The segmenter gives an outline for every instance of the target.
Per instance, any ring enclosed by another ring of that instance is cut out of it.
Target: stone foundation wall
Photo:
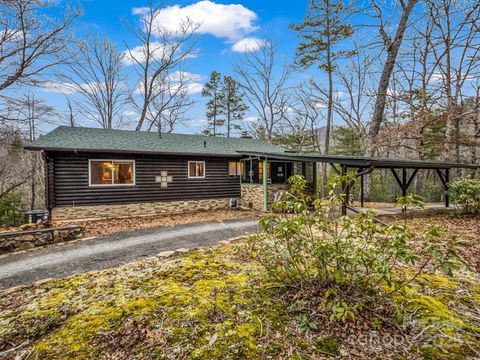
[[[76,225],[73,226],[30,230],[24,231],[0,233],[0,254],[15,252],[41,246],[73,240],[79,238],[83,235],[83,227]]]
[[[305,177],[308,183],[313,183],[314,176],[313,172],[314,168],[312,163],[308,162],[310,163],[306,163],[306,175]],[[293,175],[303,175],[303,163],[301,162],[294,162],[293,165]]]
[[[201,211],[225,209],[229,208],[230,202],[230,198],[222,198],[218,199],[208,199],[180,201],[169,201],[142,203],[103,205],[66,207],[55,207],[52,211],[52,220],[56,221],[96,219],[140,216],[166,214],[177,214]]]
[[[264,202],[263,187],[261,184],[257,184],[241,183],[241,206],[251,208],[255,210],[264,210]],[[270,209],[274,198],[276,193],[280,191],[288,189],[288,184],[276,184],[274,185],[268,185],[268,205]]]

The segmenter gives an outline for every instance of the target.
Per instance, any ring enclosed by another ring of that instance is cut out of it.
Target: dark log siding
[[[240,196],[240,179],[228,176],[228,158],[185,157],[173,156],[133,156],[113,154],[91,154],[49,153],[48,156],[54,159],[51,169],[54,169],[53,180],[50,176],[49,182],[54,190],[50,194],[51,206],[93,205],[147,202],[175,200],[204,199],[236,197]],[[88,159],[127,159],[135,160],[136,172],[136,186],[128,186],[88,187]],[[187,172],[187,163],[192,160],[205,161],[206,171],[206,179],[188,179]],[[161,171],[168,171],[168,175],[173,175],[173,183],[168,184],[168,188],[164,189],[160,188],[160,184],[155,182],[155,176],[159,176]]]
[[[51,210],[52,207],[54,207],[54,181],[53,183],[54,175],[54,163],[53,159],[49,156],[43,152],[43,157],[45,165],[44,167],[45,175],[45,201],[46,209]]]

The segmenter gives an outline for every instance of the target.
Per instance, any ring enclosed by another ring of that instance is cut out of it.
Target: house
[[[450,170],[457,168],[478,169],[480,165],[444,162],[294,153],[264,141],[247,138],[232,138],[179,134],[162,134],[143,132],[61,126],[25,147],[30,150],[42,151],[46,165],[46,206],[54,221],[65,220],[137,216],[145,215],[183,213],[201,210],[224,209],[236,204],[258,210],[267,210],[280,190],[286,189],[287,180],[291,175],[298,174],[305,176],[312,192],[317,195],[317,163],[329,164],[336,174],[341,175],[355,169],[360,180],[360,199],[363,207],[363,178],[376,169],[390,169],[404,197],[419,170],[435,170],[445,189],[445,206],[449,206],[448,187]],[[343,184],[345,195],[341,214],[346,214],[348,208],[358,211],[348,205],[350,184]]]
[[[265,173],[268,179],[270,198],[276,189],[284,187],[287,180],[295,171],[303,171],[301,163],[296,164],[292,161],[279,160],[265,163],[257,157],[241,155],[242,153],[256,151],[283,154],[285,149],[264,141],[247,138],[232,138],[179,134],[162,134],[121,130],[60,126],[27,146],[26,149],[42,151],[46,165],[46,206],[54,220],[65,220],[133,216],[141,215],[182,213],[191,211],[228,208],[234,202],[256,209],[263,209],[265,204],[262,186]]]

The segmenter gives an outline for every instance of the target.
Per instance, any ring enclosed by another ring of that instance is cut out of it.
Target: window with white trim
[[[89,160],[89,186],[131,186],[135,185],[135,160]]]
[[[205,162],[203,161],[188,161],[188,178],[205,178]]]

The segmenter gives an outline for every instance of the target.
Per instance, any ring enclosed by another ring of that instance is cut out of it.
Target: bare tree
[[[358,42],[354,41],[353,46],[355,55],[351,58],[340,68],[336,72],[338,90],[336,99],[333,104],[335,113],[339,116],[342,121],[355,130],[362,142],[362,152],[365,152],[365,140],[367,136],[367,117],[372,105],[372,100],[375,94],[374,85],[374,68],[378,58],[375,54],[372,54],[363,47],[359,46]],[[322,88],[315,84],[318,91]]]
[[[290,105],[291,113],[285,117],[285,126],[281,127],[286,129],[285,138],[293,137],[297,151],[301,152],[307,150],[323,153],[320,138],[320,123],[326,119],[323,113],[324,107],[323,103],[319,103],[315,95],[313,95],[314,89],[311,83],[304,83],[299,87],[295,93],[293,101]]]
[[[127,24],[128,29],[141,44],[134,48],[128,47],[126,60],[130,62],[135,66],[140,89],[137,93],[138,96],[132,97],[132,103],[138,111],[140,115],[136,128],[137,131],[141,130],[147,117],[151,105],[159,94],[154,90],[158,85],[160,80],[164,79],[194,53],[194,47],[193,36],[200,25],[187,18],[181,21],[177,30],[172,31],[163,26],[158,20],[159,11],[162,5],[155,5],[150,0],[148,7],[144,9],[141,15],[141,23],[139,27],[132,26]]]
[[[74,110],[71,102],[69,98],[67,96],[66,101],[67,101],[68,115],[68,122],[70,127],[75,127],[75,119]]]
[[[67,6],[63,18],[58,20],[48,16],[49,2],[38,0],[1,0],[0,6],[0,92],[15,84],[34,84],[38,82],[40,76],[50,69],[64,61],[64,51],[67,45],[67,31],[76,18],[82,13],[78,10],[72,9]]]
[[[155,96],[147,110],[146,122],[148,123],[148,132],[156,127],[159,134],[172,132],[176,126],[184,120],[186,112],[195,104],[188,92],[188,87],[192,79],[184,70],[179,70],[172,74],[167,73],[158,79],[158,83],[154,87]]]
[[[463,88],[466,81],[478,74],[478,67],[480,63],[480,40],[478,35],[480,28],[480,3],[476,1],[428,0],[427,5],[429,15],[436,31],[433,35],[434,46],[432,47],[439,70],[438,75],[443,85],[444,93],[447,100],[445,141],[444,148],[444,159],[448,160],[452,158],[451,149],[453,143],[455,146],[455,160],[460,162],[460,152],[459,129],[461,115],[458,111],[463,95]]]
[[[401,8],[401,13],[394,36],[389,35],[385,22],[384,13],[384,9],[379,5],[377,0],[371,0],[374,10],[375,16],[378,20],[378,30],[383,42],[386,53],[386,57],[379,82],[376,97],[373,114],[368,134],[368,143],[366,154],[371,157],[374,154],[376,137],[379,132],[384,116],[388,89],[397,58],[409,20],[411,14],[418,0],[398,0]]]
[[[244,91],[246,98],[252,109],[256,111],[258,119],[257,128],[257,136],[266,138],[267,140],[272,141],[275,129],[286,116],[289,109],[289,99],[291,96],[287,82],[291,73],[291,69],[285,64],[280,64],[277,68],[276,59],[276,51],[275,47],[271,41],[267,41],[257,52],[247,52],[240,63],[233,67],[237,77],[237,81]]]
[[[124,54],[118,51],[115,45],[108,39],[95,36],[89,36],[84,40],[79,41],[69,51],[71,59],[66,68],[56,72],[57,78],[71,95],[68,102],[72,101],[81,115],[99,123],[102,128],[108,129],[121,126],[122,122],[122,111],[128,97],[128,90],[125,76],[123,72],[123,62]]]
[[[2,189],[0,197],[11,191],[28,184],[29,189],[22,192],[29,194],[29,205],[32,210],[36,208],[39,193],[37,189],[39,185],[43,185],[43,162],[40,157],[40,153],[25,152],[21,147],[20,129],[27,133],[26,141],[33,141],[37,136],[37,127],[39,123],[44,124],[52,124],[58,116],[53,107],[46,104],[46,99],[39,99],[32,94],[27,94],[15,99],[10,97],[7,101],[10,117],[16,119],[14,123],[10,123],[10,130],[6,135],[4,139],[6,143],[2,145],[6,148],[5,158],[0,159],[0,163],[9,162],[14,160],[15,166],[6,167],[0,174],[2,181]]]

